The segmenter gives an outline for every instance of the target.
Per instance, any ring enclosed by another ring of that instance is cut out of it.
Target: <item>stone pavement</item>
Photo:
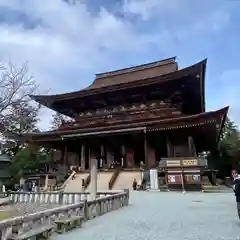
[[[37,212],[42,211],[53,208],[59,207],[61,205],[51,204],[41,204],[41,205],[37,203],[17,203],[15,204],[0,206],[0,216],[1,214],[2,213],[7,214],[8,217],[12,217],[23,216],[23,215]]]
[[[168,192],[170,193],[150,192],[135,192],[131,194],[131,203],[129,206],[107,214],[89,221],[85,225],[82,229],[77,229],[62,235],[53,235],[51,239],[56,240],[66,239],[71,240],[83,239],[94,240],[157,240],[161,239],[168,240],[218,240],[222,239],[229,240],[233,240],[240,239],[240,220],[237,219],[236,205],[233,193],[187,193],[187,194]]]

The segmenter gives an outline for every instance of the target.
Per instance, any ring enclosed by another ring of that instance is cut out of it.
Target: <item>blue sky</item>
[[[240,120],[239,90],[240,66],[239,60],[240,46],[240,0],[204,0],[200,1],[186,0],[128,0],[124,1],[102,0],[75,0],[76,4],[70,4],[63,0],[0,0],[0,56],[6,60],[10,59],[18,64],[28,61],[30,70],[34,75],[42,90],[57,93],[75,90],[85,87],[93,81],[95,73],[101,72],[167,58],[173,56],[177,56],[180,67],[185,67],[203,59],[208,58],[206,81],[206,101],[208,110],[214,110],[230,104],[230,117],[239,124]],[[48,128],[52,112],[43,109],[41,117],[41,126],[43,130]]]

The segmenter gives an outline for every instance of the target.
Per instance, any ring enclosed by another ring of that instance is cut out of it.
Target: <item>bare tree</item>
[[[51,125],[51,129],[53,130],[57,129],[65,123],[68,122],[72,121],[72,119],[63,115],[60,113],[55,113],[53,116],[52,122]]]
[[[35,116],[38,112],[39,107],[34,107],[36,106],[30,104],[29,94],[36,94],[38,87],[32,76],[28,76],[28,67],[27,62],[20,67],[18,67],[10,62],[7,65],[1,64],[0,69],[0,119],[1,129],[13,130],[12,127],[13,122],[18,123],[19,127],[17,132],[20,133],[22,129],[26,130],[26,123],[29,123],[31,114]],[[36,121],[36,115],[35,119]]]

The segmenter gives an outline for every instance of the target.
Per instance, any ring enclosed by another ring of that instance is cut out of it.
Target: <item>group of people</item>
[[[35,181],[25,181],[24,183],[20,184],[21,185],[14,187],[19,191],[24,191],[33,192],[37,192],[39,187],[37,186]]]
[[[146,190],[146,180],[143,178],[141,181],[140,179],[138,183],[137,181],[134,177],[132,187],[134,191],[139,190]]]

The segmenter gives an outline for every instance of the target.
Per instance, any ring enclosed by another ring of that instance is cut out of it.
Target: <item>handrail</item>
[[[91,181],[91,175],[89,174],[85,180],[84,183],[84,189],[85,191],[88,187]]]
[[[63,189],[67,186],[67,185],[72,179],[75,175],[76,173],[77,172],[73,171],[72,172],[65,182],[64,182],[60,188]]]
[[[112,176],[109,182],[109,190],[112,190],[113,187],[121,171],[120,169],[115,169],[115,171],[114,171]]]

